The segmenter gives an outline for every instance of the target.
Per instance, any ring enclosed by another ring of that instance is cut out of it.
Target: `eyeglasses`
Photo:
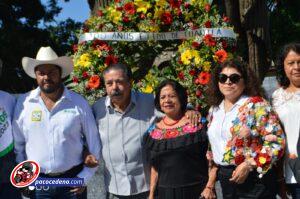
[[[240,80],[241,78],[242,80],[242,76],[240,75],[235,73],[228,76],[224,74],[220,73],[218,77],[218,81],[223,84],[227,81],[228,77],[230,81],[230,82],[234,84],[237,84]]]

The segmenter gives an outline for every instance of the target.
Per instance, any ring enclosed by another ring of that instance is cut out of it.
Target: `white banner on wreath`
[[[189,30],[185,31],[167,32],[156,33],[136,32],[103,32],[85,33],[81,35],[79,39],[79,43],[85,41],[90,41],[96,39],[110,41],[144,41],[153,40],[157,41],[160,40],[173,40],[186,39],[194,37],[201,36],[200,37],[205,35],[210,34],[214,37],[224,37],[236,39],[236,35],[232,29],[224,28],[199,28],[201,29]]]

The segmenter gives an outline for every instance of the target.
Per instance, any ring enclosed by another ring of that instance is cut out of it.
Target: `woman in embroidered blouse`
[[[145,137],[145,144],[149,152],[151,166],[150,193],[149,199],[153,199],[156,192],[159,199],[198,199],[200,195],[204,198],[215,198],[213,189],[215,180],[213,175],[208,181],[208,168],[206,156],[208,142],[206,134],[206,124],[201,124],[198,126],[192,126],[184,115],[186,111],[187,101],[187,95],[186,91],[178,82],[171,80],[165,80],[160,84],[156,90],[155,105],[157,109],[165,113],[164,117],[154,125],[150,127]]]
[[[299,155],[297,152],[297,143],[299,139],[300,123],[300,43],[292,43],[284,46],[278,57],[277,66],[277,78],[279,82],[280,86],[272,95],[272,102],[275,109],[284,127],[287,139],[287,143],[285,160],[285,181],[288,185],[292,194],[293,198],[300,198],[300,186],[297,182],[289,164],[288,163],[288,158],[295,158]]]
[[[211,107],[208,118],[209,122],[207,132],[212,152],[211,158],[218,168],[217,176],[222,188],[223,198],[276,198],[276,176],[271,168],[278,158],[282,156],[284,144],[284,135],[279,123],[277,116],[271,108],[267,101],[261,97],[260,87],[256,79],[250,69],[245,63],[237,60],[229,60],[216,67],[212,77],[211,84],[209,90],[209,100]]]

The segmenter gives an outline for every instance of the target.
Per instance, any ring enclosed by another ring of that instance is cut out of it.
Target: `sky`
[[[56,17],[57,21],[63,21],[68,18],[75,19],[73,20],[80,22],[84,22],[87,18],[88,20],[89,14],[90,13],[89,6],[87,0],[70,0],[69,2],[65,2],[62,0],[58,0],[58,6],[63,8],[60,14]],[[45,5],[47,5],[47,0],[41,0],[41,2]]]

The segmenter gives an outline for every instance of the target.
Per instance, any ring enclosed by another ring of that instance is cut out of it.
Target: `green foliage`
[[[3,62],[2,76],[0,82],[0,89],[12,92],[26,92],[34,86],[34,81],[23,72],[21,65],[21,60],[23,56],[35,57],[37,50],[42,46],[50,45],[61,55],[66,53],[71,50],[71,43],[76,42],[75,31],[80,28],[81,24],[69,19],[63,22],[57,23],[55,22],[54,17],[60,13],[61,8],[57,6],[57,0],[48,0],[47,5],[43,5],[40,0],[0,0],[0,58]]]

